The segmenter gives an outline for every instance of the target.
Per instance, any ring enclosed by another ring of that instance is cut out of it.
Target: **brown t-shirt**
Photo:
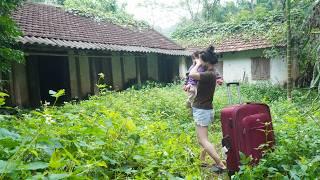
[[[197,94],[195,98],[193,103],[193,107],[201,109],[213,109],[212,103],[216,85],[216,76],[214,71],[206,71],[204,72],[200,72],[200,80],[198,81],[197,90]]]

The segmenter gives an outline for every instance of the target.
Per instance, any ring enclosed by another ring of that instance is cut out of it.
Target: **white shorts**
[[[192,108],[193,112],[193,117],[196,124],[196,125],[204,127],[210,126],[208,125],[213,121],[214,117],[214,113],[213,109],[201,109],[192,107],[194,108]]]

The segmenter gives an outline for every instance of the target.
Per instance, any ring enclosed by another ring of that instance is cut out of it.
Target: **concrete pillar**
[[[29,97],[28,86],[27,82],[28,82],[26,70],[26,66],[23,64],[18,63],[14,63],[12,67],[11,84],[12,90],[12,94],[10,95],[15,97],[12,100],[13,105],[15,105],[19,106],[26,107],[29,105]]]
[[[140,59],[139,58],[135,58],[136,69],[136,73],[137,81],[138,85],[141,86],[141,76],[140,63]]]
[[[124,56],[124,67],[125,83],[126,83],[131,79],[136,79],[136,67],[135,56],[131,55],[127,56]]]
[[[87,56],[80,56],[79,59],[79,67],[80,83],[80,87],[81,97],[85,97],[89,94],[91,94],[91,87],[90,70],[89,61]]]
[[[69,52],[68,58],[69,64],[70,82],[71,98],[79,98],[80,96],[79,86],[78,77],[77,63],[76,58],[73,54],[73,52]]]
[[[180,57],[179,58],[179,78],[182,79],[186,78],[187,69],[186,58],[187,57],[182,56]]]
[[[172,77],[171,75],[172,79],[170,80],[175,81],[180,79],[180,74],[179,76],[180,70],[180,66],[179,61],[180,63],[180,57],[176,56],[172,56],[174,57],[169,57],[169,60],[173,61],[172,64],[173,68],[172,66],[173,70],[172,68]]]
[[[122,77],[121,68],[120,55],[116,53],[113,53],[112,56],[112,68],[113,84],[113,88],[116,90],[121,90],[123,87]]]
[[[148,71],[148,75],[151,80],[159,81],[158,66],[158,59],[157,54],[151,53],[152,54],[147,54],[147,59]]]

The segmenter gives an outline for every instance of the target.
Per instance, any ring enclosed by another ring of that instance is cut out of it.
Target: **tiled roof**
[[[30,37],[27,36],[23,37],[19,37],[17,42],[21,42],[23,44],[37,44],[49,46],[60,47],[79,49],[88,50],[100,50],[117,51],[136,52],[151,53],[155,53],[171,55],[185,56],[189,56],[190,54],[191,53],[185,50],[172,50],[156,48],[152,48],[136,46],[130,46],[116,45],[97,43],[82,42],[65,40],[55,39],[36,37]]]
[[[139,30],[134,28],[127,28],[123,27],[103,21],[99,22],[87,17],[84,17],[72,14],[59,7],[32,3],[25,3],[13,13],[13,18],[23,33],[23,36],[19,38],[19,41],[25,44],[31,44],[36,43],[44,45],[68,47],[82,49],[103,49],[96,46],[98,43],[107,46],[121,46],[123,51],[127,51],[126,47],[132,50],[132,47],[136,47],[136,52],[151,52],[150,49],[154,49],[154,52],[162,53],[158,50],[163,50],[164,54],[167,54],[172,50],[176,51],[175,55],[185,55],[185,52],[183,48],[159,33],[152,29]],[[107,50],[111,50],[113,48],[104,48]],[[87,46],[81,46],[85,44]]]
[[[231,52],[236,52],[248,50],[259,49],[269,48],[272,47],[272,44],[267,41],[266,39],[260,38],[253,38],[247,39],[239,37],[232,37],[230,38],[222,40],[220,43],[213,43],[214,47],[215,45],[216,52],[220,53]],[[201,47],[189,47],[186,49],[190,52],[193,52],[199,50],[201,51],[202,50],[207,47],[203,46]]]

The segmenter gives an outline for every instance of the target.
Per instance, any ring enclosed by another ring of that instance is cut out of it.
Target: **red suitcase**
[[[252,156],[253,160],[253,164],[257,163],[262,156],[262,152],[270,148],[274,145],[274,137],[272,125],[272,121],[270,111],[268,105],[264,104],[254,103],[249,103],[241,104],[240,87],[240,83],[227,83],[227,88],[229,100],[230,105],[232,101],[230,89],[230,85],[237,85],[238,92],[239,98],[239,104],[230,106],[222,109],[221,114],[221,120],[223,136],[222,145],[226,152],[227,158],[227,167],[230,175],[234,174],[235,172],[239,170],[240,162],[240,152],[244,153],[247,156]]]

